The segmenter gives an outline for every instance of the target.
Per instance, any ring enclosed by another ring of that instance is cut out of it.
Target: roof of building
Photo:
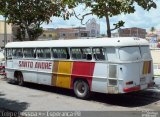
[[[43,41],[33,41],[17,42],[11,42],[6,45],[6,48],[29,48],[30,46],[30,48],[34,47],[32,48],[41,47],[41,48],[48,47],[105,47],[109,46],[113,47],[120,46],[132,46],[143,45],[147,45],[149,44],[147,40],[138,38],[130,37],[119,37],[117,38],[101,38],[95,39],[97,38],[93,39],[80,39],[64,40],[59,40]]]

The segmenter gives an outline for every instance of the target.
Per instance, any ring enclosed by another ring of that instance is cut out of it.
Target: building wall
[[[136,28],[138,27],[135,27],[131,28],[119,29],[118,33],[119,31],[119,36],[122,37],[136,37],[145,38],[147,33],[146,34],[146,29]]]
[[[4,21],[0,20],[0,34],[4,34]],[[10,24],[6,24],[7,32],[7,34],[12,34],[12,25]]]
[[[58,37],[58,39],[77,39],[79,36],[79,30],[71,28],[60,28],[56,29],[56,30]]]
[[[90,20],[90,21],[86,26],[86,30],[90,32],[90,37],[99,37],[100,35],[100,26],[96,21],[94,18]]]
[[[4,45],[4,34],[0,34],[0,49],[2,47],[3,49]],[[7,42],[12,42],[13,41],[12,38],[12,34],[7,34],[7,41],[5,42],[9,43]]]
[[[4,21],[0,20],[0,47],[4,47]],[[7,42],[9,42],[13,41],[12,36],[12,25],[10,24],[6,24],[7,36]]]
[[[44,29],[44,31],[42,35],[37,39],[40,40],[54,40],[58,39],[58,37],[57,33],[55,29]]]

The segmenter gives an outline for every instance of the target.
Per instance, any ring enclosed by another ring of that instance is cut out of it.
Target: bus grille
[[[144,61],[143,68],[143,73],[144,75],[152,73],[151,72],[151,61]]]

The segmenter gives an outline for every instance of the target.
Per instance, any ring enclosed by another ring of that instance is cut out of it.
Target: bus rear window
[[[150,51],[149,46],[142,46],[141,48],[140,46],[142,59],[151,59],[151,55]]]
[[[134,61],[142,59],[141,58],[140,50],[139,47],[123,47],[119,49],[119,54],[120,60],[125,61]]]

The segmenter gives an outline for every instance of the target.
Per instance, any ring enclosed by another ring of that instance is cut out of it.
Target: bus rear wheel
[[[85,99],[89,98],[90,94],[90,91],[88,83],[82,80],[78,80],[74,82],[74,92],[77,97],[81,99]]]

